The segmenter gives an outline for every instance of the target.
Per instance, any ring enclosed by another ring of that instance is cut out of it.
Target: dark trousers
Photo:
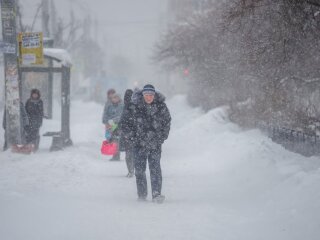
[[[126,147],[125,152],[125,157],[128,170],[128,172],[133,174],[134,172],[134,160],[133,147],[129,146],[131,147]]]
[[[162,175],[160,163],[161,155],[161,145],[155,149],[146,149],[138,147],[134,147],[134,160],[136,180],[138,197],[142,198],[146,197],[148,192],[147,187],[146,171],[147,159],[148,161],[150,174],[152,194],[153,198],[161,194],[162,184]]]
[[[118,151],[113,155],[112,159],[116,160],[120,160],[120,151]]]
[[[40,137],[39,130],[41,129],[37,128],[33,128],[29,127],[27,131],[27,135],[26,140],[27,138],[27,144],[34,144],[35,146],[35,150],[38,150],[40,141]]]

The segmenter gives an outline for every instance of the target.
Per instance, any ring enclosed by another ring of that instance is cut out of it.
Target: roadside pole
[[[13,47],[14,51],[4,51],[5,92],[6,118],[6,139],[9,147],[14,144],[22,144],[22,137],[20,119],[20,84],[18,70],[17,45],[16,22],[16,0],[1,0],[1,12],[2,28],[3,42],[8,45]]]

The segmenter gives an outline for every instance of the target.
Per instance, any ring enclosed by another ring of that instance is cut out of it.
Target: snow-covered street
[[[29,155],[19,155],[8,152],[0,152],[0,240],[7,240],[126,240],[183,240],[213,239],[218,240],[318,240],[320,235],[320,161],[318,157],[306,158],[294,153],[289,152],[273,142],[257,130],[244,131],[228,121],[225,111],[221,108],[204,113],[199,109],[189,108],[184,96],[177,96],[167,102],[173,118],[170,136],[163,149],[162,164],[164,178],[163,191],[167,200],[161,205],[152,203],[149,196],[148,202],[137,202],[135,179],[126,179],[127,170],[124,162],[110,162],[108,157],[100,155],[100,145],[103,139],[103,126],[101,122],[102,106],[94,103],[72,102],[71,135],[75,145],[60,152],[48,153],[51,139],[42,137],[39,153]],[[59,118],[45,122],[42,132],[59,130]],[[3,132],[1,128],[0,144],[3,145]]]

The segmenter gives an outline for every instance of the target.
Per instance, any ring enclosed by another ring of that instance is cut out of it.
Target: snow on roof
[[[71,56],[69,54],[65,49],[47,48],[44,48],[44,55],[49,57],[57,59],[62,65],[67,66],[71,66],[72,64]]]

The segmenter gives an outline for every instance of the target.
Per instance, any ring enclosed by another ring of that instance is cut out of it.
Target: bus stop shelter
[[[55,73],[59,73],[61,76],[61,127],[59,131],[45,133],[43,136],[52,137],[52,143],[49,151],[56,151],[72,145],[72,142],[70,134],[70,88],[71,68],[72,64],[71,59],[67,51],[63,49],[45,48],[44,51],[44,57],[46,61],[47,59],[47,64],[40,66],[20,66],[19,71],[20,79],[24,79],[22,77],[24,73],[47,73],[48,77],[44,80],[48,82],[49,89],[47,98],[49,102],[48,113],[48,118],[51,118],[52,113],[53,91],[53,81],[55,81],[54,77],[53,77]]]

